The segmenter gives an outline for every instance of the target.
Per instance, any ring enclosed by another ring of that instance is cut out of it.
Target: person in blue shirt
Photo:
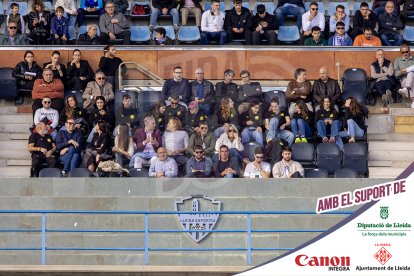
[[[57,6],[55,13],[57,14],[52,18],[51,23],[51,27],[52,43],[55,45],[65,45],[67,44],[68,36],[68,29],[69,23],[67,18],[63,16],[64,12],[64,11],[63,7],[59,6],[58,8]]]
[[[104,13],[105,13],[105,9],[103,7],[103,1],[101,0],[81,0],[80,7],[77,11],[78,15],[77,16],[78,25],[79,27],[83,25],[84,25],[84,16],[87,15],[100,15]]]
[[[329,38],[328,43],[329,46],[353,46],[353,40],[349,37],[345,31],[345,25],[343,22],[339,22],[337,23],[336,24],[336,30],[334,35]]]

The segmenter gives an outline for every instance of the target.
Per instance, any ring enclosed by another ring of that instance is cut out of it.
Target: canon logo
[[[335,257],[337,256],[331,257],[310,257],[306,255],[302,254],[303,255],[298,255],[295,259],[295,263],[299,266],[350,266],[350,257]]]

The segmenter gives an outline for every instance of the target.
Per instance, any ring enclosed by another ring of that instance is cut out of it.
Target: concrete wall
[[[222,201],[222,211],[301,210],[314,211],[317,197],[339,193],[384,182],[384,179],[335,179],[261,180],[257,179],[249,180],[176,179],[163,181],[145,178],[122,178],[26,179],[0,179],[0,210],[131,210],[174,211],[174,201],[190,195],[206,195]],[[47,229],[143,229],[144,220],[142,215],[73,215],[49,214],[47,218]],[[47,233],[47,247],[144,247],[143,234],[101,233]],[[77,251],[47,251],[47,265],[144,265],[143,252]],[[241,251],[227,252],[162,252],[150,251],[149,265],[246,266],[246,253]],[[212,233],[197,245],[184,233],[150,233],[149,248],[168,247],[183,247],[192,248],[215,247],[246,247],[246,233]],[[261,215],[252,217],[253,229],[326,229],[343,219],[343,215]],[[318,233],[254,233],[252,241],[252,247],[295,247],[315,236]],[[40,247],[41,243],[40,233],[0,233],[0,247]],[[0,229],[9,228],[20,228],[39,229],[41,225],[41,217],[37,214],[28,215],[0,214]],[[40,251],[0,251],[0,265],[21,264],[41,265]],[[247,221],[245,216],[222,214],[216,226],[215,230],[234,229],[246,229]],[[172,215],[154,215],[149,218],[149,229],[172,229],[181,230],[176,218]],[[258,264],[285,252],[255,251],[253,255],[253,265]]]

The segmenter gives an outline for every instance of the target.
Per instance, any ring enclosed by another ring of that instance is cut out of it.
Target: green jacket
[[[208,132],[205,137],[204,140],[204,144],[205,146],[204,151],[204,155],[207,157],[212,157],[213,154],[215,150],[216,139],[213,133],[212,132]],[[191,156],[193,155],[193,149],[195,145],[202,145],[203,141],[198,133],[193,133],[190,138],[189,141],[187,149],[187,153]]]
[[[25,35],[21,35],[17,34],[16,35],[14,39],[14,45],[28,45],[28,41]],[[0,40],[0,45],[10,45],[9,42],[9,36],[6,32],[6,34],[1,35]]]
[[[317,44],[316,42],[315,44],[315,40],[314,42],[313,37],[308,37],[310,38],[305,39],[304,44],[304,46],[326,46],[328,45],[326,40],[322,38],[321,37]]]

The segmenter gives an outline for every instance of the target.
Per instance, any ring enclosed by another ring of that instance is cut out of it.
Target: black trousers
[[[88,79],[82,80],[78,77],[74,77],[74,78],[67,80],[66,85],[66,87],[70,90],[81,90],[83,91],[86,87],[88,83]]]
[[[276,43],[276,35],[275,31],[271,30],[264,30],[264,32],[263,34],[259,34],[261,33],[257,31],[254,31],[252,37],[252,41],[253,45],[259,45],[261,44],[261,40],[262,38],[267,40],[268,41],[268,45],[275,45]]]
[[[33,155],[32,158],[32,162],[33,176],[35,177],[39,177],[39,174],[40,170],[44,168],[46,163],[48,168],[55,168],[56,166],[56,158],[53,156],[47,157],[44,155]]]
[[[130,36],[131,34],[129,30],[126,30],[121,33],[115,35],[117,39],[123,39],[123,45],[130,45]],[[110,39],[109,35],[106,33],[101,32],[100,37],[101,43],[105,45],[109,43],[108,42]]]
[[[235,33],[231,30],[228,30],[227,33],[227,41],[229,42],[233,42],[233,39],[236,38],[244,38],[245,40],[245,45],[251,45],[252,43],[252,35],[251,31],[246,29],[243,33],[239,34],[240,33]]]

